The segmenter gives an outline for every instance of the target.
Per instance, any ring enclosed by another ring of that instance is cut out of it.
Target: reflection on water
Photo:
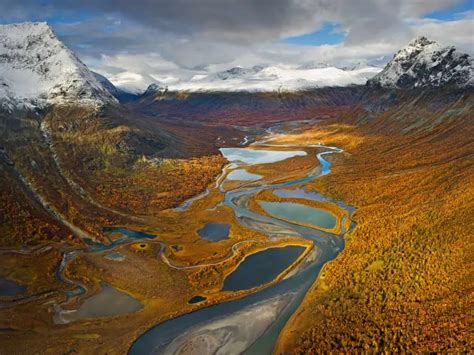
[[[305,156],[308,154],[304,151],[288,151],[266,150],[259,150],[243,148],[221,148],[220,150],[224,157],[231,162],[241,162],[245,164],[259,164],[272,163],[283,160],[293,157],[298,156]]]
[[[280,202],[258,201],[259,205],[269,214],[279,218],[309,225],[322,228],[331,229],[336,226],[336,217],[331,213],[324,209],[313,207],[291,202]]]
[[[305,248],[301,246],[285,246],[287,247],[269,248],[247,256],[231,274],[227,276],[224,282],[223,291],[234,291],[248,289],[264,284],[273,280],[282,272],[290,266],[303,252]]]
[[[305,267],[298,268],[289,276],[270,286],[259,291],[231,301],[220,303],[194,311],[158,324],[139,337],[129,350],[129,354],[183,353],[187,351],[193,353],[225,353],[270,354],[279,335],[285,324],[301,303],[306,293],[314,282],[323,265],[337,256],[344,246],[343,232],[337,235],[319,229],[307,227],[260,214],[248,209],[245,201],[260,191],[298,185],[329,173],[331,163],[323,157],[330,154],[342,152],[339,148],[316,145],[310,146],[327,150],[316,155],[320,163],[319,174],[310,174],[304,178],[275,184],[265,184],[237,189],[225,192],[224,204],[233,209],[237,219],[242,226],[269,235],[281,235],[281,231],[286,231],[284,235],[298,235],[313,242],[317,254],[310,253],[303,262]],[[229,153],[228,159],[238,162],[242,152],[232,149],[222,154]],[[245,277],[252,279],[265,273],[255,272],[255,267],[249,267]],[[244,155],[245,163],[257,163],[255,159]],[[344,202],[337,202],[338,206],[344,208]],[[271,263],[272,259],[268,258],[265,262]],[[350,231],[355,223],[351,223]]]

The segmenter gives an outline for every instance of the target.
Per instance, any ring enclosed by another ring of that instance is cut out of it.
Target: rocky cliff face
[[[441,87],[451,85],[459,87],[470,86],[474,84],[473,78],[474,66],[472,59],[469,54],[461,53],[453,46],[443,46],[437,42],[428,40],[426,37],[420,37],[411,42],[395,54],[394,58],[390,61],[382,71],[367,82],[368,86],[384,87],[406,89],[429,87]]]

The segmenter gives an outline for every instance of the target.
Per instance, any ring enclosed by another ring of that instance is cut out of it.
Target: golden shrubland
[[[317,281],[280,337],[276,353],[349,352],[472,352],[472,300],[474,285],[473,279],[474,173],[474,132],[471,112],[465,109],[461,114],[408,134],[403,128],[412,123],[389,118],[390,112],[364,125],[333,123],[328,122],[285,140],[323,141],[346,149],[346,154],[331,157],[334,163],[331,174],[307,184],[322,193],[342,199],[358,208],[353,217],[357,223],[356,229],[346,236],[346,247],[336,259],[326,265]],[[405,114],[409,119],[434,114],[414,110],[415,114]]]
[[[210,114],[200,113],[209,124],[252,124],[288,119],[325,118],[316,127],[277,138],[280,143],[324,143],[344,148],[345,153],[331,155],[333,173],[306,184],[311,188],[355,206],[357,228],[346,236],[346,247],[337,258],[325,266],[319,278],[283,332],[276,352],[406,352],[472,352],[473,228],[474,205],[473,166],[474,138],[471,103],[461,100],[449,110],[419,108],[424,106],[410,104],[380,113],[368,113],[361,107],[310,107],[299,109],[242,110],[238,107],[217,109]],[[264,236],[239,226],[231,210],[224,207],[211,211],[223,198],[216,190],[180,215],[168,209],[205,189],[220,172],[225,160],[221,156],[198,154],[193,158],[180,154],[177,138],[162,130],[158,120],[143,122],[134,117],[119,124],[110,117],[92,117],[90,113],[60,112],[50,117],[54,144],[62,169],[98,203],[131,215],[149,215],[143,225],[91,202],[72,188],[55,163],[53,153],[38,131],[39,121],[23,122],[27,128],[2,132],[2,141],[15,166],[0,162],[0,227],[2,247],[65,240],[76,242],[70,231],[38,202],[15,174],[15,170],[23,174],[52,206],[74,224],[96,237],[103,237],[103,225],[122,225],[155,233],[166,245],[179,245],[179,251],[165,250],[169,259],[179,265],[191,265],[221,260],[229,255],[232,243],[245,239],[265,240]],[[41,300],[2,310],[3,347],[10,352],[44,349],[46,336],[50,351],[74,350],[85,353],[93,345],[98,352],[123,352],[136,337],[158,322],[196,309],[186,302],[194,295],[218,289],[225,275],[236,267],[246,254],[286,241],[281,241],[243,245],[234,258],[220,265],[188,271],[172,269],[161,260],[157,243],[146,242],[146,248],[125,245],[118,248],[124,255],[126,262],[109,261],[100,253],[85,253],[72,262],[64,273],[71,279],[82,282],[96,293],[100,281],[105,281],[139,299],[146,306],[140,313],[108,318],[85,320],[65,326],[52,325],[49,302],[57,299]],[[56,250],[40,258],[9,255],[1,275],[29,285],[29,292],[51,288],[65,290],[53,274],[62,258]],[[289,179],[304,176],[315,163],[314,151],[308,150],[312,154],[269,165],[256,166],[248,170],[271,180],[275,178]],[[230,239],[217,243],[203,242],[195,233],[206,223],[214,221],[232,223]],[[198,131],[189,146],[199,151],[199,144],[210,139],[203,133],[210,127],[190,124],[184,132]],[[184,131],[181,122],[167,124],[171,132]],[[217,292],[214,299],[238,296],[242,294],[223,295]]]
[[[163,159],[156,165],[144,162],[136,164],[133,170],[121,169],[120,168],[97,172],[94,180],[97,181],[95,192],[99,200],[115,208],[140,215],[153,214],[164,209],[174,207],[185,200],[203,191],[220,172],[225,161],[219,154],[191,159]]]

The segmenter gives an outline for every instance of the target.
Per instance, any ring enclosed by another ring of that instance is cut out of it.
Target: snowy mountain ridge
[[[225,91],[230,92],[247,91],[254,92],[277,91],[281,90],[288,91],[294,91],[303,90],[320,87],[335,86],[363,85],[371,78],[379,72],[381,68],[368,66],[357,68],[354,70],[348,70],[322,65],[311,65],[298,67],[283,65],[276,65],[272,66],[255,66],[251,68],[247,68],[237,67],[224,71],[196,77],[191,80],[173,84],[168,87],[170,91]]]
[[[381,72],[368,81],[368,85],[380,87],[390,87],[402,89],[408,89],[424,87],[439,87],[447,85],[464,86],[474,85],[474,66],[472,58],[468,54],[458,52],[454,46],[443,46],[437,42],[429,40],[425,37],[419,37],[397,52],[392,59]]]
[[[10,111],[17,109],[32,109],[41,108],[51,104],[63,104],[68,103],[92,105],[98,106],[108,103],[113,103],[117,100],[103,87],[91,72],[56,36],[50,26],[46,23],[25,22],[17,24],[0,25],[0,106]]]
[[[214,91],[227,92],[261,92],[306,90],[321,87],[332,87],[368,84],[375,87],[392,87],[402,89],[408,89],[422,87],[438,87],[446,85],[469,86],[474,84],[474,67],[472,59],[468,54],[460,53],[452,46],[445,47],[436,42],[420,37],[410,43],[404,48],[397,52],[384,69],[362,63],[340,68],[316,61],[308,61],[298,66],[279,64],[269,66],[237,67],[218,72],[195,75],[192,79],[171,84],[167,86],[157,82],[150,85],[144,95],[158,94],[168,91],[210,92]],[[17,24],[0,25],[0,107],[12,111],[16,109],[33,109],[42,108],[52,104],[74,104],[99,106],[117,103],[117,98],[122,102],[135,100],[140,94],[133,94],[117,88],[105,77],[89,70],[56,36],[50,26],[46,23],[25,22]]]

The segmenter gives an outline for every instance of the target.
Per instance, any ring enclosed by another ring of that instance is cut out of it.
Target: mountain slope
[[[458,52],[454,46],[443,46],[437,42],[428,40],[426,37],[420,37],[411,42],[404,48],[397,52],[394,57],[381,72],[368,81],[368,85],[380,87],[390,87],[402,89],[408,89],[426,87],[439,87],[448,85],[463,86],[474,85],[474,65],[471,57],[467,54]]]
[[[473,288],[472,266],[474,243],[471,228],[474,222],[474,159],[473,90],[463,89],[455,98],[447,88],[420,95],[419,90],[405,90],[387,90],[388,96],[400,96],[398,102],[390,104],[384,112],[368,112],[361,107],[343,119],[322,122],[311,129],[300,133],[299,139],[307,143],[320,141],[343,148],[348,153],[338,157],[330,174],[307,184],[306,191],[317,191],[358,207],[354,217],[357,227],[345,237],[345,250],[322,269],[320,276],[298,310],[286,325],[275,350],[276,354],[349,353],[455,353],[472,352],[472,319],[469,315]]]
[[[102,86],[88,69],[56,36],[50,26],[45,23],[27,23],[0,25],[0,106],[10,110],[26,108],[42,108],[50,104],[55,104],[71,102],[98,105],[116,103],[115,98]]]
[[[107,89],[113,91],[113,86],[103,87],[108,82],[94,75],[57,37],[46,23],[24,23],[0,26],[0,139],[0,235],[0,245],[13,245],[21,241],[31,243],[41,240],[62,240],[70,234],[80,238],[108,239],[101,230],[104,224],[136,220],[130,213],[144,214],[175,205],[191,195],[198,193],[220,170],[221,157],[216,154],[212,157],[206,156],[215,151],[212,139],[201,139],[207,135],[194,129],[183,133],[175,129],[171,130],[158,119],[140,114],[120,105]],[[175,172],[181,174],[192,165],[200,174],[200,181],[192,182],[176,178]],[[27,216],[48,216],[43,225]],[[148,184],[152,186],[143,197],[143,186]],[[192,163],[184,158],[194,156]],[[151,178],[161,183],[150,183]],[[153,204],[144,201],[153,199]]]

